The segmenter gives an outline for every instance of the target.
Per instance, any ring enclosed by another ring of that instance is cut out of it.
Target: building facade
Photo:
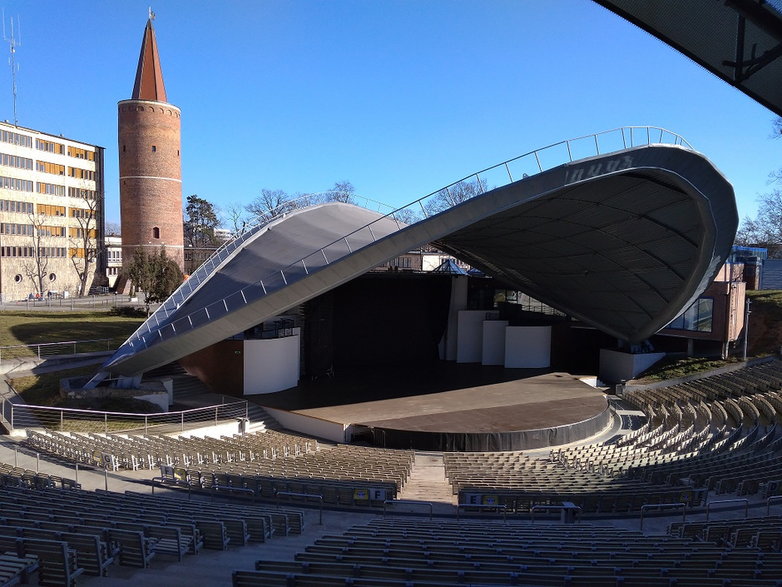
[[[107,285],[110,288],[114,288],[122,269],[122,241],[121,236],[115,235],[107,234],[105,238],[106,271]]]
[[[105,272],[105,258],[102,254],[104,227],[104,148],[54,135],[5,123],[0,123],[0,300],[7,301],[56,295],[83,295],[89,292],[97,274],[100,282]]]
[[[155,36],[151,19],[146,26],[131,99],[118,102],[118,138],[122,256],[124,267],[131,263],[135,250],[140,249],[150,252],[162,249],[184,269],[184,246],[181,175],[180,110],[167,101]]]

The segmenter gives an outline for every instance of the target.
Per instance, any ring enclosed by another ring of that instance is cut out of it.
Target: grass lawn
[[[2,311],[0,315],[0,346],[24,345],[41,343],[111,338],[108,350],[115,349],[134,332],[144,319],[117,316],[104,312],[49,313],[17,311]],[[77,347],[79,352],[106,350],[108,345],[104,342],[95,345],[95,348]],[[15,349],[12,356],[33,356],[33,351]],[[3,352],[3,356],[8,356],[8,352]]]
[[[78,368],[13,378],[10,383],[27,404],[33,405],[65,407],[64,401],[59,394],[59,385],[60,379],[79,376],[86,376],[94,374],[99,366],[98,364]]]
[[[131,318],[112,315],[106,312],[92,312],[54,313],[15,311],[2,311],[0,315],[0,346],[11,346],[53,342],[100,339],[112,339],[109,343],[105,341],[91,345],[79,344],[76,348],[77,352],[92,352],[116,349],[143,322],[143,318]],[[28,404],[49,406],[78,407],[67,403],[59,397],[59,382],[61,378],[95,374],[98,364],[91,366],[17,378],[11,383]],[[0,358],[35,356],[34,349],[15,348],[11,349],[0,349]]]
[[[673,358],[661,360],[646,371],[642,375],[636,382],[647,383],[675,379],[723,367],[736,361],[738,359],[719,360],[721,359],[707,358],[692,357],[680,359]]]

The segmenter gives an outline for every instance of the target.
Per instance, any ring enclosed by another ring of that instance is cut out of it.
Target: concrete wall
[[[600,354],[599,379],[605,383],[615,383],[630,380],[650,367],[664,357],[666,353],[645,353],[633,354],[607,349],[601,349]]]
[[[318,418],[302,415],[292,412],[271,408],[264,406],[265,411],[287,429],[294,430],[309,435],[341,443],[346,441],[346,426],[343,424],[329,421]]]
[[[251,395],[271,393],[293,387],[298,384],[300,372],[300,334],[277,339],[249,340],[244,341],[243,363],[244,373],[244,395]]]

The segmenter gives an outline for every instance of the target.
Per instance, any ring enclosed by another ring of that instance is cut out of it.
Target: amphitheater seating
[[[773,361],[676,385],[632,392],[624,399],[646,413],[648,419],[639,429],[602,444],[591,444],[550,451],[549,459],[534,459],[521,452],[491,453],[446,453],[444,457],[447,476],[461,503],[498,503],[515,512],[529,511],[533,506],[572,501],[581,507],[584,513],[620,513],[638,511],[643,505],[682,502],[692,506],[702,504],[707,492],[770,496],[778,493],[782,485],[782,398],[779,393],[782,382],[782,362]]]
[[[738,551],[715,544],[671,536],[647,537],[639,533],[615,528],[580,525],[535,525],[394,519],[380,520],[356,526],[340,535],[324,536],[298,554],[293,562],[258,560],[255,570],[240,570],[233,573],[233,585],[453,585],[457,584],[494,585],[779,585],[782,569],[782,555],[753,548]]]
[[[157,436],[136,437],[110,434],[67,434],[48,431],[31,431],[28,437],[29,444],[39,450],[68,459],[102,466],[106,454],[115,468],[160,467],[161,478],[170,485],[202,490],[240,494],[248,490],[257,498],[295,500],[289,495],[278,497],[278,493],[320,495],[326,505],[335,505],[380,507],[386,499],[393,499],[409,477],[413,461],[413,452],[346,445],[325,446],[301,437],[272,431],[218,439],[189,437],[172,438]],[[284,450],[265,450],[267,435],[273,437]]]
[[[774,552],[778,553],[782,551],[782,517],[775,517],[709,522],[680,522],[669,524],[668,533],[672,536],[694,538],[706,541],[714,542],[738,549],[755,549],[765,552]]]
[[[60,585],[70,583],[80,574],[106,576],[112,564],[146,568],[154,557],[168,555],[182,562],[185,555],[198,553],[201,548],[220,550],[253,542],[264,542],[275,536],[300,533],[303,527],[303,516],[301,512],[284,508],[226,503],[215,504],[147,494],[73,490],[0,487],[0,552],[12,552],[20,556],[36,555],[40,564],[41,584]],[[0,557],[0,578],[4,567]]]

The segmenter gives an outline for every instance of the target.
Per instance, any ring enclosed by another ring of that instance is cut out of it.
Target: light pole
[[[743,361],[746,362],[747,358],[748,341],[749,333],[749,325],[751,310],[751,300],[745,297],[745,323],[744,330],[743,353]]]

